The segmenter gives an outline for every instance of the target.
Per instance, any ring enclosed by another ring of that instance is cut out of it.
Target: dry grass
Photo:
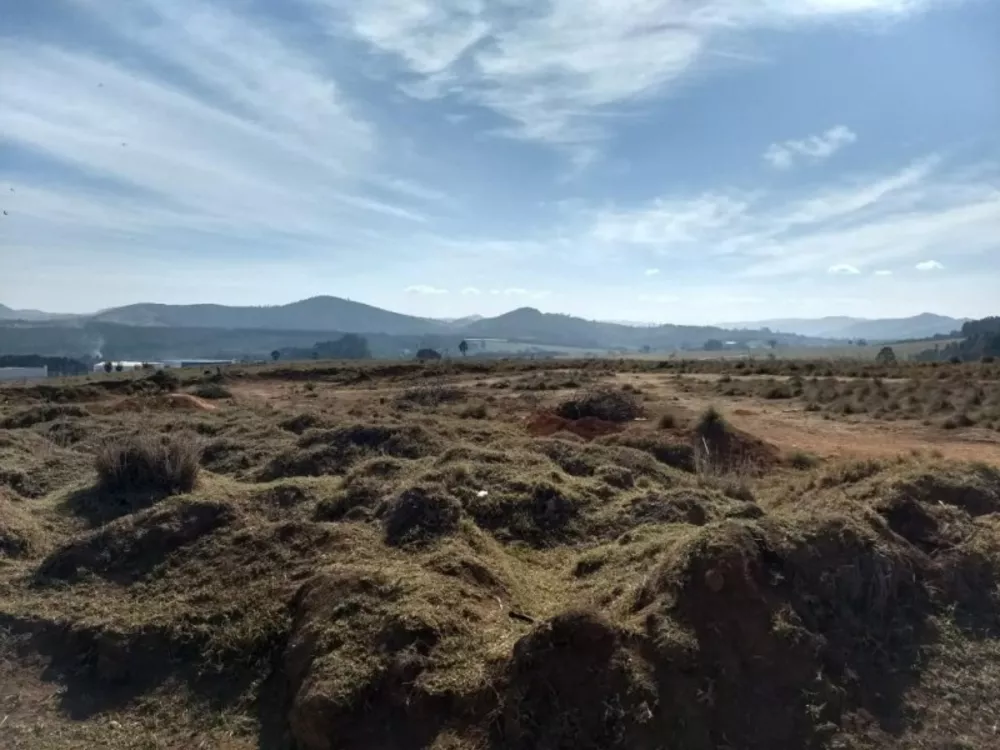
[[[910,454],[895,460],[822,460],[742,431],[731,423],[733,400],[694,418],[655,388],[610,382],[614,375],[657,372],[656,363],[580,364],[562,372],[549,363],[441,363],[427,367],[393,364],[275,366],[224,375],[228,396],[213,411],[170,409],[166,399],[146,399],[142,412],[114,408],[137,391],[69,382],[62,391],[4,390],[0,439],[0,723],[0,745],[27,748],[367,748],[481,750],[544,748],[874,748],[991,747],[997,706],[995,642],[1000,628],[1000,471]],[[533,420],[558,410],[565,425],[612,422],[613,431],[532,433]],[[154,387],[199,388],[205,382],[179,372],[177,382]],[[958,392],[954,374],[921,382]],[[120,378],[147,390],[146,378]]]
[[[568,419],[594,418],[610,422],[626,422],[631,421],[643,415],[644,411],[638,394],[629,390],[607,386],[598,386],[588,389],[581,394],[560,403],[555,411],[558,416]]]
[[[101,448],[95,456],[95,464],[100,490],[106,493],[140,493],[155,492],[169,495],[180,492],[189,492],[195,488],[200,467],[200,450],[196,439],[189,435],[163,437],[140,435],[113,439]]]
[[[980,380],[968,373],[939,370],[938,376],[894,380],[872,379],[804,378],[796,376],[780,380],[773,378],[720,378],[712,389],[719,396],[729,398],[754,397],[770,400],[794,400],[805,405],[806,410],[823,413],[835,418],[848,418],[858,415],[889,421],[906,419],[930,421],[948,429],[972,426],[1000,429],[1000,383],[989,380]]]

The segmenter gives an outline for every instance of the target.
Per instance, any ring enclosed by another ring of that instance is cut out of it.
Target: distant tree
[[[435,360],[439,360],[443,357],[438,351],[428,348],[421,348],[416,354],[416,358],[422,361]]]
[[[715,339],[710,339],[705,341],[702,348],[706,351],[722,351],[724,348],[724,344],[721,340]]]
[[[880,350],[876,356],[876,363],[883,365],[895,365],[897,362],[897,358],[892,347],[886,346]]]
[[[113,363],[109,361],[105,361],[103,365],[103,368],[106,373],[110,373],[113,371],[114,367]]]
[[[779,343],[777,339],[772,338],[767,341],[768,346],[772,349],[772,350],[777,348]]]
[[[312,355],[321,356],[325,359],[368,359],[372,358],[367,339],[356,334],[346,334],[339,339],[335,341],[318,342]]]
[[[114,368],[116,372],[123,372],[124,368],[124,365],[120,362],[115,365],[115,368]]]
[[[862,338],[855,341],[856,345],[860,347],[864,347],[868,346],[869,341],[868,343],[867,339]]]
[[[279,350],[275,350],[271,352],[271,356],[272,360],[276,362],[279,360],[281,356],[281,352]]]
[[[316,361],[319,357],[319,352],[314,350],[311,354],[311,358]]]
[[[646,344],[648,345],[644,345],[641,347],[641,351],[646,354],[650,353],[651,349],[650,345]]]
[[[459,345],[459,350],[463,357],[466,356],[469,348],[469,345],[467,341],[463,340]]]

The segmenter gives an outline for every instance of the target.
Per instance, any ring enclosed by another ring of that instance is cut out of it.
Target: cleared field
[[[846,345],[825,347],[796,347],[792,348],[780,347],[773,349],[732,350],[723,352],[686,351],[677,355],[685,359],[700,360],[729,359],[766,359],[772,356],[785,360],[815,361],[820,360],[855,360],[859,362],[873,362],[884,344],[863,346]],[[916,355],[939,346],[943,349],[948,345],[962,341],[962,339],[950,339],[931,341],[913,341],[889,345],[900,360],[907,360]],[[632,356],[644,358],[661,358],[667,355],[652,353]]]
[[[992,365],[874,367],[872,363],[601,362],[286,364],[208,372],[127,374],[0,389],[0,748],[448,749],[611,748],[994,748],[1000,709],[1000,437],[990,416],[1000,372]],[[935,397],[976,400],[975,423],[948,427],[909,408]],[[900,404],[891,421],[874,408],[838,414],[836,403],[889,403]],[[796,380],[803,390],[780,400],[766,390]]]

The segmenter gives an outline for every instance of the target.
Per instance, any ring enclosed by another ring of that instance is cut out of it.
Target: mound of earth
[[[605,435],[614,434],[619,432],[624,428],[620,423],[604,420],[594,417],[585,417],[577,419],[571,419],[559,416],[550,412],[542,412],[530,418],[525,425],[529,435],[536,437],[549,437],[562,432],[572,434],[589,441]]]
[[[0,558],[14,558],[27,556],[38,551],[44,540],[43,530],[24,506],[24,501],[17,498],[0,487]]]
[[[139,747],[295,750],[563,750],[568,748],[890,750],[993,747],[1000,704],[1000,484],[996,467],[903,456],[897,461],[825,461],[821,467],[789,469],[770,445],[708,413],[698,425],[561,417],[545,410],[558,396],[520,393],[471,420],[447,399],[423,399],[419,408],[400,409],[392,396],[408,381],[468,392],[555,364],[444,362],[439,366],[298,364],[249,368],[245,377],[323,378],[324,388],[275,387],[273,399],[233,400],[216,412],[173,406],[164,392],[92,385],[32,392],[31,402],[0,400],[0,419],[19,425],[0,432],[0,744],[29,748]],[[205,445],[196,482],[153,493],[136,486],[96,492],[103,446],[134,438],[151,445],[172,439]],[[641,404],[661,414],[669,381],[655,374],[642,384]],[[616,369],[601,362],[574,379],[587,383]],[[82,387],[102,393],[83,409],[73,402]],[[124,396],[157,408],[117,409]],[[634,386],[620,403],[640,405]]]
[[[210,412],[217,411],[219,407],[209,401],[187,393],[170,393],[157,395],[130,397],[119,401],[111,408],[112,413],[124,411],[139,412],[150,410],[173,410],[201,412]]]

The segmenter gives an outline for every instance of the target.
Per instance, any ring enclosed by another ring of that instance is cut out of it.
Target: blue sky
[[[926,311],[977,317],[1000,312],[1000,6],[994,0],[63,0],[5,4],[0,32],[0,209],[0,303],[75,313],[138,301],[273,304],[328,293],[419,315],[494,314],[525,305],[594,318],[688,322],[827,315],[900,316]]]

